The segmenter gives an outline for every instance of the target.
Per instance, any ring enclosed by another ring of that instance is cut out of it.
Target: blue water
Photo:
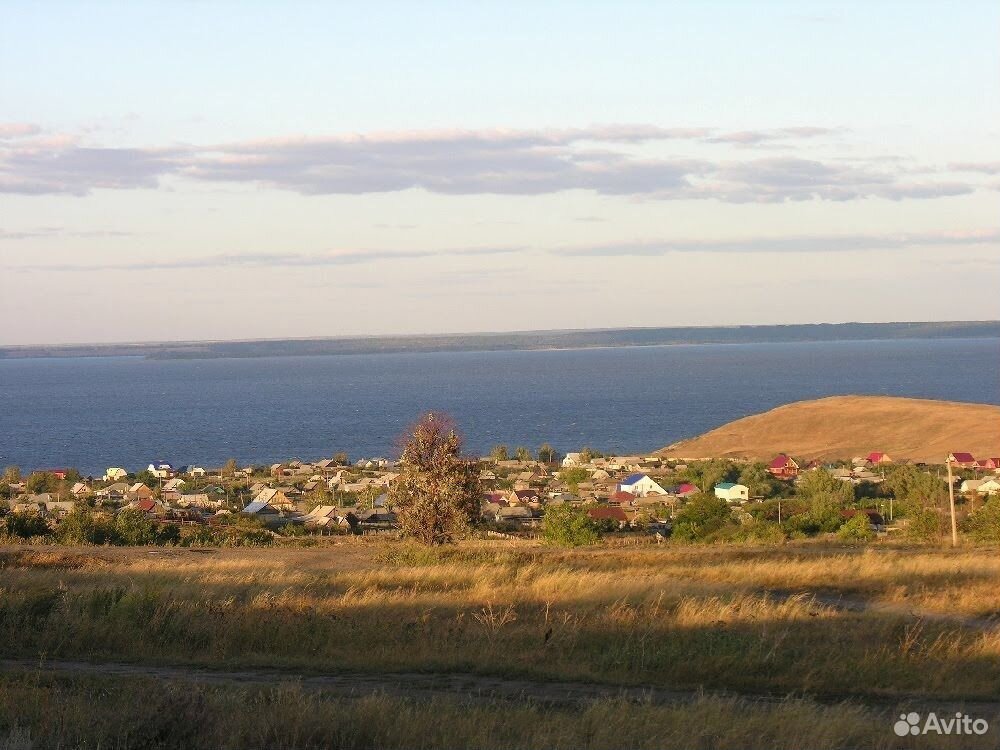
[[[589,350],[350,355],[260,359],[156,360],[125,358],[0,360],[0,465],[17,464],[24,468],[73,465],[90,474],[116,464],[136,471],[158,457],[179,464],[219,465],[231,457],[254,463],[327,457],[343,449],[353,458],[392,455],[398,434],[424,410],[448,411],[458,423],[472,452],[485,452],[497,442],[536,448],[547,440],[562,452],[587,446],[622,453],[647,452],[740,417],[792,401],[846,393],[884,394],[1000,404],[1000,339],[929,340],[638,347]]]

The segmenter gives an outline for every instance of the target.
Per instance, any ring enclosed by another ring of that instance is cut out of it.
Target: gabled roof
[[[244,508],[242,512],[251,514],[259,512],[268,506],[267,501],[263,500],[255,500],[249,504]]]
[[[627,517],[625,513],[621,508],[611,507],[594,507],[587,510],[588,516],[594,520],[604,520],[627,521]]]
[[[962,463],[971,463],[975,461],[975,460],[971,453],[965,452],[954,452],[950,454],[952,458],[955,462]]]
[[[735,487],[737,485],[734,483],[720,483],[715,485],[715,489],[729,490]]]
[[[620,482],[621,485],[631,485],[636,483],[640,481],[645,478],[647,478],[645,474],[639,473],[635,473],[625,478],[625,479]]]
[[[784,468],[790,465],[796,467],[797,467],[797,463],[785,454],[780,454],[769,463],[769,468]]]

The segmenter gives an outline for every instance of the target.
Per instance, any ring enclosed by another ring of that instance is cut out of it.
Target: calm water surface
[[[266,463],[293,458],[314,459],[345,449],[352,457],[393,455],[396,436],[424,410],[444,410],[457,420],[472,451],[484,452],[499,442],[536,448],[546,440],[562,451],[588,446],[621,453],[650,451],[737,418],[797,400],[852,392],[1000,403],[1000,339],[939,340],[637,347],[590,350],[351,355],[286,358],[196,360],[150,360],[127,358],[0,360],[0,465],[17,464],[24,468],[71,465],[91,474],[117,464],[136,471],[158,457],[175,463],[216,466],[233,456],[241,462]]]

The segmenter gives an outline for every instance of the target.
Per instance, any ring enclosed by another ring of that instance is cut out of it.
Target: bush
[[[682,541],[704,541],[718,535],[726,527],[733,523],[732,513],[726,501],[708,493],[700,493],[687,502],[675,518],[672,537]]]
[[[990,499],[977,511],[969,516],[964,524],[964,528],[976,541],[992,543],[1000,541],[1000,498],[995,497]]]
[[[906,531],[907,538],[917,541],[930,541],[937,538],[941,531],[941,521],[939,513],[934,508],[921,508],[914,511],[910,516]]]
[[[118,512],[115,519],[114,528],[116,543],[131,546],[141,546],[153,544],[158,540],[154,523],[147,518],[143,512],[133,508],[126,508]]]
[[[839,529],[837,533],[840,538],[849,541],[872,541],[876,536],[871,527],[871,522],[868,514],[862,511],[859,511]]]
[[[586,513],[567,504],[546,508],[543,523],[543,536],[549,543],[567,547],[574,547],[583,546],[595,543],[599,537],[598,531]]]
[[[62,544],[105,544],[112,535],[112,530],[109,525],[101,519],[96,519],[87,509],[77,507],[60,522],[55,534]]]
[[[10,513],[3,518],[3,528],[6,535],[23,539],[44,536],[50,532],[45,520],[39,516],[17,513]]]

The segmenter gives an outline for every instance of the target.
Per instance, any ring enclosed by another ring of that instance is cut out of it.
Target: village
[[[560,455],[546,444],[534,456],[528,449],[499,446],[478,462],[482,494],[478,529],[488,536],[537,536],[549,509],[565,505],[584,515],[595,529],[606,534],[651,536],[659,542],[669,537],[681,522],[689,535],[722,526],[704,516],[724,514],[731,526],[753,530],[755,521],[767,522],[793,536],[835,531],[860,513],[867,518],[870,533],[880,536],[904,533],[923,511],[923,526],[941,529],[947,488],[945,465],[916,464],[876,451],[850,461],[806,462],[781,453],[767,463],[738,459],[668,459],[658,455],[606,456],[589,449]],[[67,536],[70,541],[108,541],[100,529],[126,517],[146,520],[151,531],[135,543],[271,543],[274,539],[343,534],[400,534],[388,493],[399,472],[396,463],[383,457],[350,461],[344,453],[328,459],[239,467],[234,460],[212,471],[199,466],[177,466],[159,459],[134,474],[123,467],[109,467],[101,477],[83,477],[77,470],[62,468],[33,472],[25,478],[11,466],[0,481],[0,514],[7,514],[7,536]],[[976,502],[1000,493],[1000,457],[978,459],[963,451],[948,455],[955,493],[963,516],[976,510]],[[817,520],[816,495],[827,498],[826,518]],[[63,524],[76,518],[72,532]],[[89,516],[80,532],[80,515]]]

